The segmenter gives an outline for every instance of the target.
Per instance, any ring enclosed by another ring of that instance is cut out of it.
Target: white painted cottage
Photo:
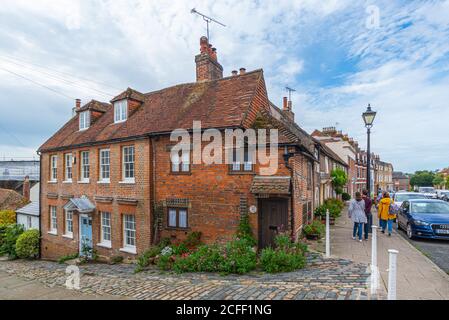
[[[29,194],[30,200],[31,202],[27,205],[23,207],[16,210],[16,223],[24,226],[25,230],[34,229],[39,230],[39,183],[37,183],[30,189]]]

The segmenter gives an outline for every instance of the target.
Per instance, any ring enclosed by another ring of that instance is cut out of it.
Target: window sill
[[[127,121],[127,119],[123,119],[125,120],[120,120],[114,121],[114,124],[117,124],[122,123]]]
[[[257,174],[253,171],[229,171],[229,175],[254,175]]]
[[[119,184],[125,184],[123,185],[130,184],[135,184],[135,180],[126,180],[122,181],[119,181]]]
[[[51,180],[46,183],[50,184],[57,184],[57,180]]]
[[[169,173],[172,175],[192,175],[192,172],[190,171],[186,172],[178,171],[180,172],[172,171]]]
[[[62,237],[68,239],[72,239],[73,241],[73,234],[65,234],[63,235],[62,236]]]
[[[126,248],[120,248],[119,251],[122,252],[136,255],[137,253],[135,246],[134,248],[124,247]]]
[[[58,235],[56,231],[48,231],[47,234],[51,235],[56,236]]]
[[[102,181],[98,181],[97,184],[110,184],[110,180],[100,180]]]
[[[70,180],[65,180],[67,181],[64,181],[61,183],[66,184],[70,184],[74,181]]]
[[[79,183],[77,184],[89,184],[90,182],[90,180],[81,180],[77,182]]]
[[[168,231],[189,231],[190,229],[190,227],[182,228],[184,227],[168,227],[168,225],[165,229]]]
[[[102,243],[98,243],[97,246],[100,247],[108,249],[112,249],[112,247],[111,243],[107,243],[103,242]]]

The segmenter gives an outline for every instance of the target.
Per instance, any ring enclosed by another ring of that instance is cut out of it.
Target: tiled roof
[[[129,88],[128,89],[119,95],[115,97],[110,101],[113,102],[125,99],[131,99],[136,101],[143,102],[145,101],[145,95],[133,89]]]
[[[290,194],[290,177],[278,176],[255,176],[252,183],[251,189],[251,193],[256,194]]]
[[[6,189],[0,189],[0,210],[15,210],[23,206],[27,203],[27,200],[21,195],[15,191],[14,190]]]
[[[104,113],[111,109],[112,105],[108,104],[109,103],[100,102],[95,100],[91,100],[90,102],[80,108],[77,112],[80,112],[88,110],[96,111]]]
[[[118,140],[126,138],[136,137],[159,133],[168,133],[177,128],[191,129],[194,120],[201,121],[203,128],[241,127],[260,82],[263,81],[263,70],[256,70],[242,75],[224,78],[219,80],[184,84],[145,94],[143,104],[133,112],[125,122],[113,124],[113,108],[107,108],[106,112],[93,123],[89,129],[82,131],[78,131],[78,114],[69,121],[55,134],[40,147],[39,151],[45,151],[95,143]],[[129,95],[135,95],[135,91],[127,91]]]
[[[22,214],[35,216],[39,216],[39,201],[34,201],[29,204],[23,207],[16,210],[16,213]]]

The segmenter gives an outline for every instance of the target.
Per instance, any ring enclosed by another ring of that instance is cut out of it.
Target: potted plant
[[[318,220],[314,220],[311,224],[305,226],[304,229],[304,233],[305,235],[308,240],[317,240],[321,238],[324,233],[325,229],[325,227],[323,223]]]

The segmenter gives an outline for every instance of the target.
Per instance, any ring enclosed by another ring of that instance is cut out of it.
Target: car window
[[[412,213],[423,214],[448,214],[449,216],[449,205],[448,203],[440,202],[418,202],[412,204]]]
[[[427,199],[427,197],[421,194],[397,194],[395,200],[396,201],[401,202],[412,199]]]

